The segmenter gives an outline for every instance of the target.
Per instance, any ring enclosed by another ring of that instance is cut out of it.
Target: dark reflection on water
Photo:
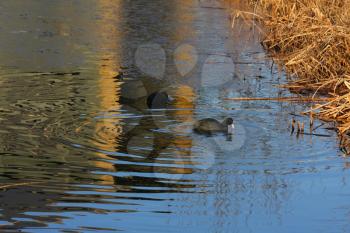
[[[241,25],[240,30],[231,31],[226,12],[219,8],[211,1],[114,1],[110,0],[68,1],[0,1],[0,119],[1,123],[0,134],[0,227],[2,232],[22,231],[27,232],[112,232],[121,230],[131,232],[209,232],[297,232],[348,231],[349,206],[347,202],[350,191],[347,183],[348,159],[339,157],[335,135],[321,128],[318,132],[332,135],[325,138],[305,136],[298,138],[289,135],[288,122],[291,118],[290,113],[299,111],[306,107],[285,103],[263,102],[232,102],[224,98],[239,96],[275,96],[281,93],[271,87],[284,81],[283,77],[270,73],[270,65],[261,59],[264,54],[252,36],[252,31]],[[195,120],[206,117],[224,118],[228,115],[234,116],[237,129],[231,141],[221,135],[207,137],[193,134],[191,128]],[[156,91],[167,91],[175,100],[167,109],[149,110],[146,104],[147,95]],[[123,73],[123,80],[117,75]],[[307,121],[299,116],[298,120]]]

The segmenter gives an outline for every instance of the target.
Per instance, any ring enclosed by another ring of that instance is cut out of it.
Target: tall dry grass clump
[[[264,37],[262,43],[276,61],[284,66],[289,78],[290,83],[286,85],[292,92],[314,96],[317,94],[326,95],[333,99],[325,104],[315,106],[312,110],[319,118],[326,120],[332,120],[339,122],[339,132],[345,133],[350,131],[350,0],[255,0],[253,3],[257,14],[263,26]]]

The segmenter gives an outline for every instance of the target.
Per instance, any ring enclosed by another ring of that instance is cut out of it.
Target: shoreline
[[[266,50],[276,63],[283,65],[290,81],[285,87],[302,96],[326,96],[332,99],[323,105],[316,104],[311,110],[318,118],[329,121],[334,121],[338,123],[338,129],[340,134],[347,134],[350,129],[350,25],[350,21],[346,21],[349,14],[350,1],[346,0],[336,2],[331,8],[326,0],[304,0],[297,3],[281,3],[275,0],[259,0],[255,3],[255,9],[257,9],[257,14],[262,15],[261,22],[264,29],[264,36],[262,44]]]
[[[276,64],[284,68],[289,82],[281,87],[287,89],[303,98],[316,98],[325,97],[329,99],[326,103],[314,104],[310,111],[304,112],[326,121],[333,121],[337,123],[338,134],[345,136],[350,133],[350,19],[350,0],[338,0],[330,7],[326,0],[304,0],[296,2],[282,2],[275,0],[258,0],[250,2],[255,12],[237,12],[233,19],[240,17],[245,18],[257,25],[262,34],[261,44]]]

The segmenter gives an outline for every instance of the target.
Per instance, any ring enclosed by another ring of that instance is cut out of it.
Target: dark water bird
[[[217,121],[216,119],[208,118],[202,119],[196,122],[195,121],[194,127],[193,129],[196,133],[209,135],[217,133],[223,133],[229,135],[233,134],[234,126],[233,119],[229,117],[230,118],[227,118],[222,122]]]
[[[173,100],[173,98],[166,93],[168,92],[162,91],[158,92],[158,91],[151,94],[147,97],[147,105],[149,109],[165,109]]]

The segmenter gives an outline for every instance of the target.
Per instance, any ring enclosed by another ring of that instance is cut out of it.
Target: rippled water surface
[[[159,0],[78,0],[74,1],[28,0],[6,0],[0,2],[0,198],[0,232],[294,232],[349,232],[350,205],[349,160],[341,156],[335,133],[321,126],[315,132],[329,137],[291,135],[288,125],[294,114],[306,109],[307,105],[261,101],[247,102],[235,102],[226,98],[246,96],[285,96],[291,94],[273,87],[284,82],[286,78],[278,73],[263,53],[253,29],[239,21],[232,31],[227,11],[214,1],[176,0],[167,1]],[[235,133],[231,139],[221,135],[209,137],[194,134],[191,129],[195,121],[205,117],[222,119],[228,116],[233,117],[236,125]],[[156,91],[167,92],[173,99],[172,104],[162,109],[149,109],[146,103],[147,96]],[[308,131],[308,118],[293,116],[304,123]]]

